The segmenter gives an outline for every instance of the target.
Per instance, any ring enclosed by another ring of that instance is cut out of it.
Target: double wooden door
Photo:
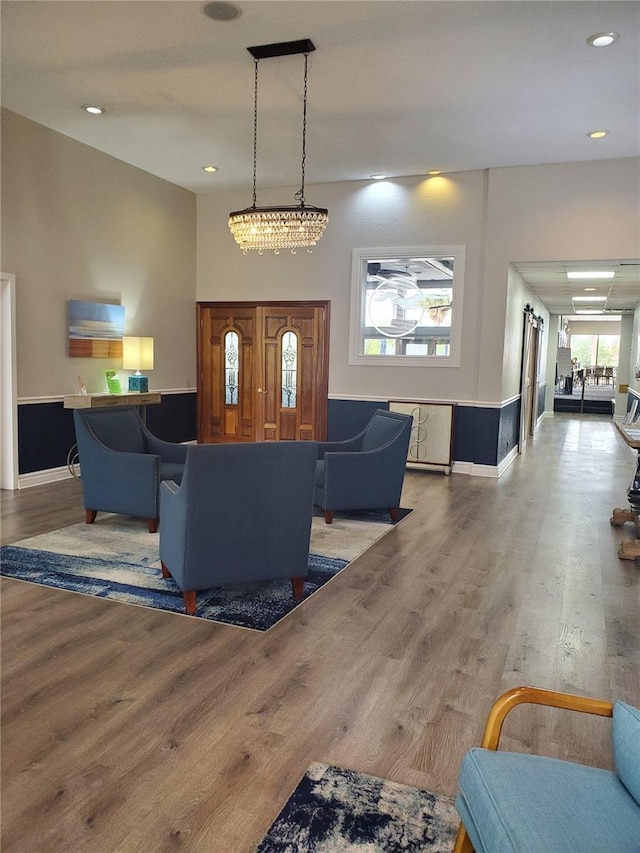
[[[322,440],[326,435],[328,378],[329,302],[288,302],[198,302],[198,441],[205,443],[295,439]]]

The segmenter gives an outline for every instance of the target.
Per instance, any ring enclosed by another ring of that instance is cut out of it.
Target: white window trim
[[[465,245],[444,246],[434,246],[353,248],[352,259],[351,310],[350,325],[349,364],[356,365],[442,367],[460,367],[462,324],[462,312],[464,296]],[[453,257],[454,261],[453,292],[454,306],[451,329],[450,352],[449,356],[375,356],[363,354],[360,349],[364,307],[363,288],[365,280],[363,273],[363,264],[373,258],[413,258],[415,257]]]

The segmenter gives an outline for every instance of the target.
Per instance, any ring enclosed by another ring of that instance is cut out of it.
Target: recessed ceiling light
[[[100,115],[106,113],[106,109],[104,107],[97,105],[86,104],[82,105],[82,109],[88,113],[92,115]]]
[[[204,14],[214,20],[219,21],[229,21],[238,18],[241,14],[241,9],[229,2],[223,2],[220,0],[215,0],[204,5],[203,10]]]
[[[591,131],[586,134],[589,138],[594,139],[598,139],[606,137],[610,132],[607,130],[597,130],[595,131]]]
[[[442,174],[442,171],[440,170],[429,170],[428,172],[427,170],[427,175],[432,176],[437,176]]]
[[[213,165],[208,165],[200,167],[206,172],[209,173],[214,173],[218,171],[218,167],[217,167]]]
[[[374,180],[382,180],[388,177],[386,174],[373,174],[369,176],[371,177],[370,178]]]
[[[606,302],[607,298],[606,296],[573,296],[571,301],[578,302],[585,302],[589,303],[596,302]]]
[[[596,47],[604,47],[610,45],[619,38],[619,34],[614,32],[605,32],[594,34],[587,38],[587,43]]]
[[[586,292],[595,292],[596,290],[596,288],[592,287],[585,287],[584,290]]]
[[[615,274],[613,271],[596,270],[594,271],[568,271],[566,274],[568,279],[610,279],[614,278]]]
[[[597,315],[602,313],[600,310],[596,309],[578,309],[580,310],[575,310],[574,314],[583,315]]]

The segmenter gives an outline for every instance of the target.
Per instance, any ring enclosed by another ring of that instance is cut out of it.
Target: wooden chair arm
[[[557,692],[534,687],[522,686],[508,691],[496,700],[489,713],[481,743],[482,748],[493,750],[497,750],[503,723],[508,713],[518,705],[525,703],[554,707],[609,717],[613,716],[613,704],[607,701],[588,698],[576,695]]]
[[[522,686],[508,691],[498,698],[489,712],[481,744],[484,749],[497,750],[503,723],[508,713],[518,705],[528,703],[560,708],[608,717],[613,717],[613,704],[609,702],[527,686]],[[460,823],[453,853],[475,853],[472,845],[463,823]]]

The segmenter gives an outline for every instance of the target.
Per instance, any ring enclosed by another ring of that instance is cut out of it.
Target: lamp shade
[[[122,365],[123,369],[134,370],[138,371],[143,370],[151,370],[154,366],[154,339],[151,337],[123,337],[122,341],[123,347],[123,354]]]

